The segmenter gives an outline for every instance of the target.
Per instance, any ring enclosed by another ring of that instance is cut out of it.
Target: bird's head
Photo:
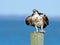
[[[33,14],[35,14],[39,13],[39,11],[35,9],[33,10]]]

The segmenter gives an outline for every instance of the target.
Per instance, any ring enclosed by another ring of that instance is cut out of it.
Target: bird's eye
[[[34,12],[35,14],[35,11]]]

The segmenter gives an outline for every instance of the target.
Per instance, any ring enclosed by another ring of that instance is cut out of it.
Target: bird
[[[36,31],[34,32],[45,32],[44,29],[48,24],[49,26],[49,20],[47,16],[45,15],[47,14],[42,13],[35,9],[33,9],[33,13],[25,19],[25,23],[30,26],[32,26],[36,28]],[[39,27],[41,30],[38,30]]]

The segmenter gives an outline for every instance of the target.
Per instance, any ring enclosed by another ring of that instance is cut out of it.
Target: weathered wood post
[[[31,32],[31,45],[44,45],[44,32]]]

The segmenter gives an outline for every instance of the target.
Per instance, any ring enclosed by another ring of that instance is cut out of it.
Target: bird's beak
[[[32,12],[35,13],[35,11]]]

